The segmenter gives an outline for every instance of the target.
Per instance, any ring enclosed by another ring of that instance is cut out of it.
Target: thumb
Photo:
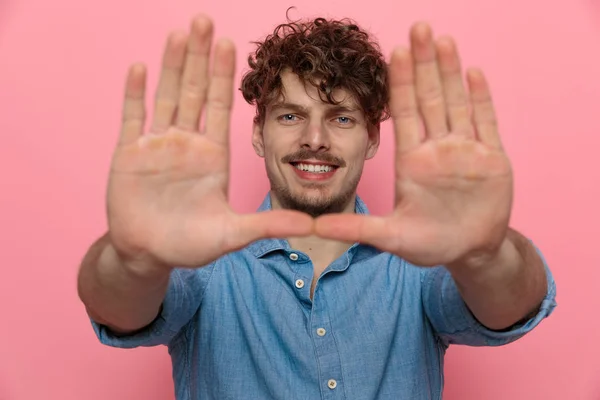
[[[286,210],[274,210],[237,216],[235,238],[231,244],[236,247],[243,247],[249,243],[258,240],[268,238],[280,238],[308,236],[313,234],[313,227],[314,221],[312,217],[307,214],[298,211]]]
[[[351,243],[358,242],[377,247],[385,251],[390,251],[394,249],[393,240],[395,237],[389,218],[368,215],[348,214],[329,214],[317,218],[315,222],[315,234],[321,238],[341,241]]]

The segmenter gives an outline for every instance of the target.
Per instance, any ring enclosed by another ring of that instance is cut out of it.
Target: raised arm
[[[81,266],[78,284],[80,297],[92,318],[120,332],[130,332],[146,326],[156,317],[166,292],[170,273],[175,267],[192,268],[204,266],[223,255],[241,248],[253,241],[268,237],[302,236],[312,233],[313,221],[309,216],[297,212],[280,210],[239,216],[231,208],[228,201],[230,111],[232,107],[235,53],[233,42],[221,40],[216,44],[211,64],[212,23],[207,17],[199,16],[192,21],[190,32],[175,32],[169,36],[163,58],[162,71],[155,97],[154,113],[148,132],[144,132],[146,121],[145,99],[146,67],[137,63],[130,68],[126,83],[122,129],[112,160],[107,195],[108,232],[91,247]],[[201,127],[201,116],[206,119]]]

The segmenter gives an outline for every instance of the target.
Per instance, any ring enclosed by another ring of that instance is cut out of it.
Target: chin
[[[271,169],[267,169],[267,175],[269,179],[271,188],[271,194],[279,206],[284,209],[296,210],[310,215],[314,218],[325,214],[340,213],[353,208],[353,203],[351,208],[349,202],[353,202],[357,187],[360,179],[360,175],[352,178],[345,181],[345,184],[340,185],[338,180],[326,182],[303,182],[300,184],[293,179],[287,180],[271,173]]]
[[[325,214],[340,213],[344,211],[347,207],[349,202],[353,199],[354,191],[345,193],[341,193],[334,195],[324,194],[322,190],[317,191],[303,188],[304,193],[293,193],[287,188],[276,188],[272,187],[272,192],[276,197],[282,208],[287,209],[296,210],[310,215],[314,218]]]

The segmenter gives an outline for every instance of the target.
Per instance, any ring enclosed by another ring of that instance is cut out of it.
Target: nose
[[[310,150],[314,152],[324,152],[330,150],[330,139],[325,127],[320,123],[314,123],[308,124],[303,133],[301,139],[301,147]]]

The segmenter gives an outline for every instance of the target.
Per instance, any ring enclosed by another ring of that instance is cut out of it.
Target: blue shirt
[[[468,310],[447,270],[443,267],[421,268],[409,264],[401,258],[362,244],[355,244],[325,270],[318,280],[312,301],[309,295],[314,266],[308,256],[291,248],[286,240],[269,239],[258,241],[239,251],[225,255],[211,264],[198,269],[177,269],[172,272],[169,287],[160,315],[145,329],[129,336],[116,336],[106,327],[91,321],[102,344],[124,348],[143,346],[167,345],[172,361],[176,399],[181,400],[215,400],[260,399],[294,400],[337,399],[364,400],[385,399],[420,400],[441,399],[443,384],[443,361],[445,352],[450,343],[477,346],[499,346],[515,340],[527,333],[555,308],[555,284],[547,267],[548,290],[537,316],[507,332],[491,331],[480,324]],[[357,197],[356,213],[368,213],[365,204]],[[271,209],[269,195],[259,210]]]

